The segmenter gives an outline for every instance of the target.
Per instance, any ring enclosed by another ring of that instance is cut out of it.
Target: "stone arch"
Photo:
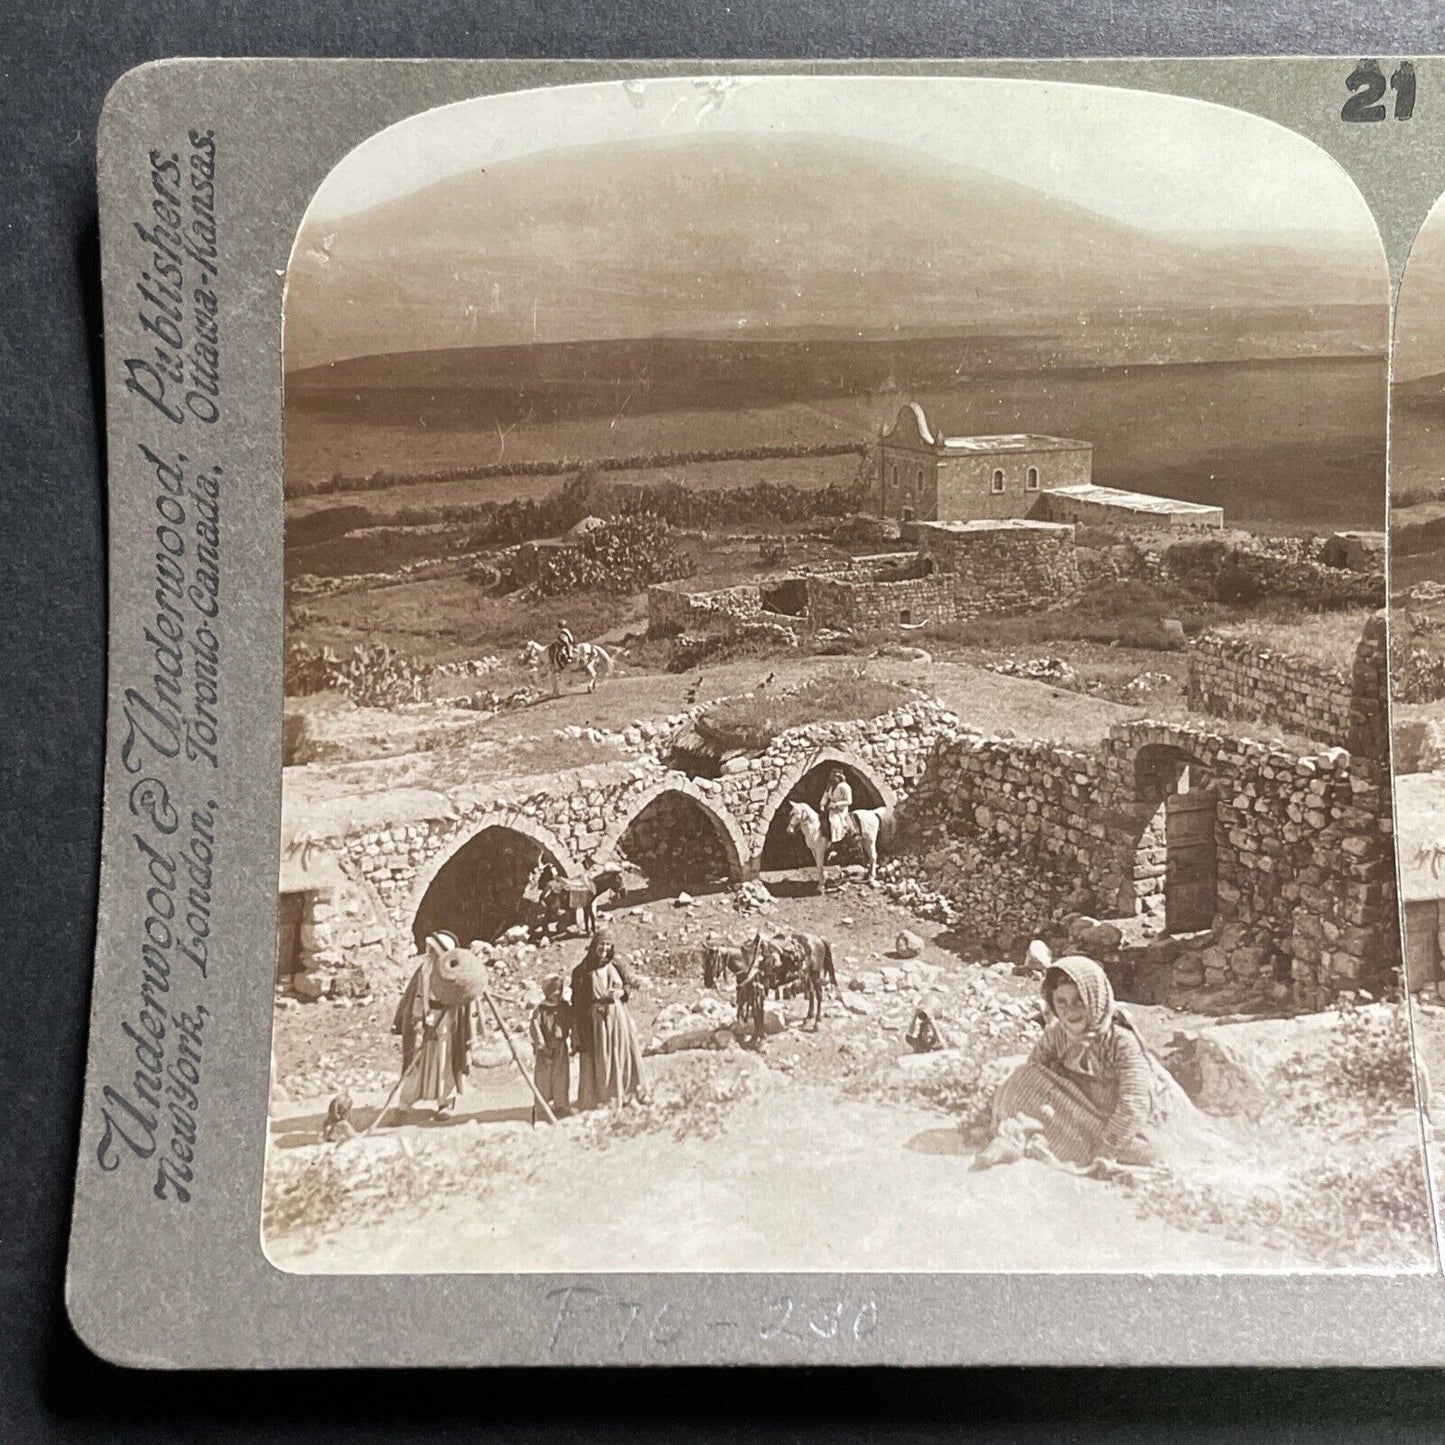
[[[526,815],[499,811],[468,820],[418,875],[407,909],[412,940],[419,948],[427,935],[442,928],[455,934],[464,945],[476,938],[494,938],[525,917],[525,884],[540,860],[551,861],[574,885],[586,882],[586,875],[563,842],[546,826]]]
[[[823,747],[789,767],[784,773],[763,807],[756,831],[756,869],[801,867],[812,861],[800,839],[793,838],[794,847],[787,844],[785,807],[799,790],[816,791],[819,796],[803,799],[816,807],[825,784],[822,779],[817,780],[814,788],[805,787],[819,770],[832,766],[842,767],[854,789],[855,807],[897,807],[898,794],[872,765],[853,754],[831,747]]]
[[[687,812],[702,816],[709,830],[697,849],[679,854],[676,873],[680,879],[712,851],[730,883],[740,882],[748,873],[749,848],[741,829],[727,810],[703,793],[691,779],[679,773],[657,781],[630,801],[608,829],[594,856],[594,865],[621,861],[627,855],[626,840],[646,814],[667,808],[669,799],[685,799]],[[636,858],[629,858],[631,862],[651,879],[655,876]],[[700,881],[687,889],[695,892],[705,884]],[[670,871],[665,882],[674,881]]]
[[[1144,741],[1132,755],[1132,851],[1127,912],[1144,914],[1167,933],[1195,933],[1212,927],[1218,910],[1217,865],[1218,796],[1213,782],[1198,759],[1177,741]]]

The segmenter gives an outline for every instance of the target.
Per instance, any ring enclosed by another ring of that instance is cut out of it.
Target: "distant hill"
[[[1420,410],[1445,411],[1445,371],[1396,381],[1392,389],[1393,400],[1397,404]]]
[[[1396,375],[1412,385],[1418,381],[1429,382],[1445,372],[1445,298],[1445,212],[1428,220],[1412,245],[1400,285],[1396,318],[1394,367]]]
[[[1384,318],[1384,270],[1373,244],[1211,241],[1137,229],[983,171],[937,162],[901,148],[795,134],[787,137],[712,136],[556,150],[461,174],[350,216],[304,225],[287,278],[286,365],[292,371],[355,357],[660,337],[813,340],[1058,332],[1088,315],[1112,316],[1122,337],[1139,314],[1264,312],[1362,306]]]

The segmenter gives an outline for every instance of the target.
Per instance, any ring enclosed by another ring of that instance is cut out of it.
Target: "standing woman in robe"
[[[605,936],[605,930],[599,930],[590,943],[582,961],[573,969],[571,977],[571,1045],[578,1061],[578,1085],[577,1110],[584,1111],[595,1109],[599,1103],[593,1057],[591,972],[593,954],[598,938]]]
[[[392,1033],[401,1035],[403,1082],[398,1101],[407,1108],[420,1100],[437,1100],[437,1118],[449,1115],[454,1109],[470,1068],[470,1053],[475,1031],[473,1003],[445,1006],[433,997],[433,985],[439,961],[459,946],[453,934],[441,932],[427,937],[422,961],[409,980],[395,1014]]]
[[[589,948],[590,974],[592,1054],[597,1104],[623,1105],[633,1101],[646,1102],[647,1094],[640,1047],[627,1008],[628,989],[609,933],[605,928],[595,935]]]

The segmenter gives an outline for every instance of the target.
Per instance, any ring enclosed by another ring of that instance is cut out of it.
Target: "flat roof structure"
[[[1222,517],[1222,508],[1216,505],[1204,504],[1086,483],[1047,488],[1043,489],[1043,495],[1054,496],[1107,507],[1117,510],[1160,516],[1183,517]]]

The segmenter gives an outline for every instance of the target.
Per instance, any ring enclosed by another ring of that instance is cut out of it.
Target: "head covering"
[[[425,943],[426,952],[434,958],[456,949],[458,945],[458,940],[451,932],[439,931],[428,936]]]
[[[554,993],[560,993],[563,986],[563,980],[561,975],[557,973],[550,973],[541,980],[541,988],[545,998]]]
[[[1093,1046],[1117,1016],[1116,1005],[1112,986],[1103,968],[1093,960],[1081,955],[1069,955],[1056,960],[1045,972],[1042,989],[1049,1013],[1058,1019],[1052,998],[1058,986],[1065,982],[1073,983],[1077,990],[1087,1018],[1086,1031],[1078,1037],[1071,1036],[1063,1052],[1063,1061],[1066,1067],[1085,1073],[1091,1072],[1088,1057]]]
[[[584,961],[593,968],[597,968],[611,960],[615,952],[615,946],[610,929],[603,926],[597,928],[588,946]]]

